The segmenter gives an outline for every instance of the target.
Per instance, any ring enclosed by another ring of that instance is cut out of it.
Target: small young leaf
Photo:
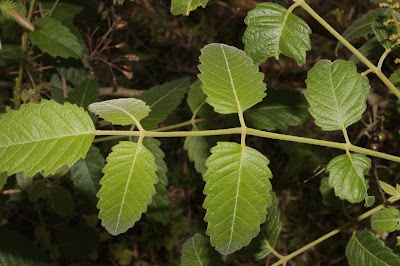
[[[51,189],[49,193],[49,199],[51,204],[53,208],[56,213],[62,216],[70,216],[74,213],[74,208],[73,199],[71,194],[68,190],[63,187],[59,185],[57,185],[52,188]]]
[[[2,190],[3,189],[5,184],[7,183],[8,177],[7,173],[5,172],[1,172],[0,175],[0,190]]]
[[[266,209],[271,203],[271,184],[269,180],[273,176],[268,166],[269,160],[259,152],[251,148],[234,143],[226,142],[219,142],[216,146],[211,149],[212,154],[206,162],[208,169],[204,177],[206,184],[204,191],[206,197],[203,206],[207,211],[204,220],[208,222],[207,233],[211,239],[211,244],[221,253],[225,255],[230,254],[249,244],[252,239],[260,232],[260,226],[266,219]]]
[[[100,187],[99,182],[102,176],[102,170],[105,164],[105,161],[98,148],[92,145],[85,158],[80,160],[70,169],[71,177],[75,189],[83,201],[85,206],[88,206],[89,209],[96,209],[98,199],[96,195]]]
[[[204,9],[207,4],[209,0],[171,0],[171,13],[174,15],[180,15],[180,14],[188,16],[190,12],[196,9],[201,5]]]
[[[100,210],[99,217],[102,221],[102,224],[110,234],[117,235],[125,232],[134,225],[135,222],[140,219],[142,213],[146,212],[147,206],[151,203],[151,199],[155,192],[154,184],[158,182],[156,174],[157,166],[154,161],[154,156],[144,147],[142,143],[137,143],[122,141],[118,145],[114,146],[112,151],[107,158],[107,164],[103,170],[104,176],[100,182],[102,186],[97,195],[100,199],[97,206]]]
[[[385,52],[385,50],[380,43],[376,37],[374,37],[368,41],[357,50],[366,57],[371,60],[378,58]],[[360,63],[361,61],[357,56],[353,54],[348,60],[352,62],[356,65]]]
[[[38,46],[41,51],[49,54],[54,57],[58,57],[57,56],[65,58],[71,57],[79,59],[83,57],[84,48],[81,43],[79,43],[76,37],[72,34],[68,28],[64,26],[58,21],[52,18],[41,18],[36,21],[34,25],[36,30],[30,33],[29,37],[33,45]]]
[[[400,230],[400,212],[398,209],[394,208],[385,208],[373,214],[371,219],[371,223],[372,229],[373,229],[378,232],[391,232],[395,231]]]
[[[400,256],[392,252],[392,250],[385,246],[384,242],[374,237],[372,233],[365,229],[357,232],[351,238],[347,245],[346,250],[346,255],[348,262],[350,266],[382,265],[390,265],[395,266],[400,265]]]
[[[158,124],[166,119],[168,115],[172,113],[181,102],[189,87],[190,83],[190,78],[183,78],[168,82],[161,85],[153,87],[135,98],[139,99],[143,101],[150,107],[151,111],[148,117],[144,118],[141,123],[144,129],[148,130],[156,128]]]
[[[46,176],[55,172],[64,165],[72,166],[76,161],[85,156],[95,136],[95,128],[89,116],[83,109],[68,103],[61,105],[53,101],[42,100],[40,104],[31,104],[23,105],[19,111],[12,111],[0,117],[0,162],[0,172],[7,171],[9,175],[19,172],[24,171],[24,176],[31,177],[38,172],[43,170]]]
[[[366,180],[363,174],[368,174],[369,170],[371,166],[371,160],[367,157],[363,155],[357,154],[345,154],[337,157],[330,161],[328,165],[327,170],[329,173],[329,184],[334,188],[336,196],[338,196],[341,200],[345,199],[351,203],[356,203],[360,202],[368,196],[367,193],[368,185]]]
[[[245,44],[245,51],[253,60],[255,64],[259,65],[264,62],[270,57],[274,57],[278,60],[280,53],[293,58],[301,65],[306,62],[306,51],[311,50],[311,43],[310,39],[311,29],[302,19],[288,12],[286,8],[274,3],[260,3],[246,15],[245,21],[247,28],[242,39]]]
[[[134,124],[138,125],[140,120],[149,115],[150,109],[142,100],[131,98],[121,98],[119,99],[109,100],[91,104],[89,105],[88,109],[92,112],[96,114],[105,120],[109,121],[117,125],[130,125]]]
[[[372,25],[374,20],[388,11],[385,9],[376,9],[366,14],[357,20],[352,23],[342,34],[343,38],[344,38],[348,41],[350,41],[368,34],[372,34],[373,32]],[[338,41],[335,51],[336,56],[337,52],[343,47],[342,43]]]
[[[202,87],[205,94],[208,96],[207,101],[213,107],[215,111],[223,114],[240,113],[250,108],[262,100],[265,96],[266,85],[263,82],[264,74],[260,73],[258,68],[246,54],[241,50],[234,47],[223,44],[210,44],[201,49],[200,64],[198,67],[201,72],[198,76],[203,83]]]
[[[272,195],[272,202],[271,206],[267,210],[267,214],[265,223],[261,225],[260,234],[255,238],[251,241],[250,245],[244,248],[243,251],[244,253],[254,260],[260,260],[264,258],[271,252],[271,248],[273,248],[280,232],[282,225],[279,220],[280,213],[278,209],[278,200],[276,197],[275,193],[271,193]]]
[[[29,191],[29,200],[32,201],[36,201],[43,197],[47,191],[47,187],[46,183],[42,180],[38,180],[40,181],[35,182]]]
[[[213,110],[212,110],[211,106],[206,103],[206,98],[207,96],[203,93],[202,88],[201,89],[202,84],[200,80],[198,80],[192,84],[192,88],[190,89],[188,93],[187,102],[193,114],[200,117],[206,117],[211,115],[214,114]]]
[[[190,161],[194,162],[194,166],[197,172],[202,174],[203,176],[207,170],[205,163],[207,159],[210,155],[210,148],[205,138],[200,136],[201,137],[186,137],[184,145],[184,149],[188,151],[188,153]]]
[[[397,195],[397,189],[392,186],[382,181],[379,181],[379,183],[382,189],[388,194],[392,196]]]
[[[271,131],[276,129],[287,130],[289,126],[298,126],[304,123],[310,116],[308,111],[309,105],[304,96],[297,92],[282,90],[276,91],[270,90],[267,96],[263,101],[244,113],[246,121],[248,125],[258,129]]]
[[[181,263],[182,266],[214,266],[223,265],[220,255],[211,247],[208,239],[200,234],[196,234],[191,238],[189,238],[183,246],[182,252]]]
[[[366,108],[366,98],[370,87],[368,82],[368,78],[357,73],[356,67],[353,63],[340,60],[333,62],[326,60],[320,60],[308,73],[306,82],[308,91],[305,96],[311,107],[309,110],[311,114],[315,119],[315,123],[323,129],[327,131],[336,130],[341,130],[355,123],[360,119]]]
[[[157,166],[156,174],[159,182],[155,186],[156,194],[153,196],[152,201],[147,210],[146,215],[161,223],[166,224],[168,223],[169,219],[170,205],[166,188],[167,182],[168,184],[168,179],[166,175],[167,171],[167,166],[164,160],[165,154],[160,148],[161,143],[157,140],[152,138],[145,138],[143,141],[143,145],[152,153],[155,158],[155,162]]]

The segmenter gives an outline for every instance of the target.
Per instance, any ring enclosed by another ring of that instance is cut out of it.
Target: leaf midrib
[[[355,235],[354,237],[355,241],[358,243],[361,248],[362,248],[369,254],[373,257],[385,264],[386,265],[390,265],[388,264],[380,259],[380,258],[377,257],[373,254],[367,249],[364,246],[358,239]]]
[[[192,242],[193,247],[195,252],[195,254],[201,266],[203,266],[203,264],[197,251],[197,249],[195,245],[195,239],[193,239]]]
[[[282,36],[285,25],[289,15],[290,15],[289,9],[288,11],[287,9],[286,14],[283,21],[281,29],[279,33],[278,38],[276,49],[276,54],[275,56],[277,60],[279,58],[280,50],[280,43]]]

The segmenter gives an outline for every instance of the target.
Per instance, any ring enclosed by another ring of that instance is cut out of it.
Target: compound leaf
[[[204,9],[207,4],[209,0],[171,0],[171,13],[174,15],[180,15],[180,14],[188,16],[190,12],[196,9],[201,5]]]
[[[166,224],[168,223],[169,219],[170,204],[169,203],[168,194],[166,188],[168,181],[166,173],[167,173],[167,166],[164,160],[165,155],[160,147],[161,143],[157,140],[152,138],[145,138],[143,141],[143,145],[152,153],[155,158],[155,162],[157,166],[156,174],[159,182],[155,186],[156,194],[153,196],[152,201],[147,210],[146,215],[161,223]]]
[[[241,50],[234,47],[223,44],[210,44],[201,49],[200,64],[198,67],[201,72],[198,76],[202,83],[203,92],[209,97],[205,100],[213,107],[215,111],[224,114],[239,113],[243,112],[261,101],[265,96],[266,85],[263,82],[264,74],[260,73],[258,68],[246,54]]]
[[[278,60],[280,53],[293,58],[301,65],[306,62],[306,51],[311,50],[311,43],[310,39],[311,29],[303,20],[289,12],[286,8],[274,3],[260,3],[246,15],[245,21],[247,28],[242,39],[245,44],[245,51],[252,59],[258,65],[264,62],[270,57],[274,57]]]
[[[380,265],[400,265],[400,256],[396,254],[389,248],[384,245],[384,242],[374,237],[372,233],[365,229],[357,232],[351,238],[347,245],[346,250],[346,255],[348,262],[350,266]]]
[[[86,206],[93,210],[97,206],[98,199],[96,195],[100,187],[99,182],[102,176],[102,170],[105,164],[105,161],[98,148],[92,145],[85,158],[80,160],[70,169],[71,177],[75,189]]]
[[[366,108],[366,98],[370,87],[368,81],[367,77],[358,75],[356,67],[353,63],[340,60],[333,62],[326,60],[320,60],[308,73],[306,82],[308,91],[305,95],[310,105],[309,111],[315,119],[315,123],[323,129],[327,131],[344,129],[361,119],[361,117]]]
[[[206,184],[204,191],[206,198],[203,206],[207,211],[204,220],[208,222],[207,233],[210,237],[212,246],[216,247],[219,252],[225,255],[230,254],[248,244],[260,232],[260,224],[264,222],[266,218],[266,209],[271,203],[271,184],[269,180],[273,176],[268,166],[269,160],[263,155],[254,149],[234,143],[226,142],[220,142],[210,150],[212,154],[206,162],[208,169],[204,177]]]
[[[355,39],[374,32],[372,28],[372,25],[375,19],[384,14],[387,10],[385,9],[376,9],[366,14],[357,20],[352,23],[342,34],[342,35],[347,41],[351,41]],[[338,42],[335,51],[335,55],[343,46],[342,42]]]
[[[201,89],[202,84],[200,80],[198,80],[192,84],[192,88],[190,89],[188,93],[187,102],[194,116],[205,117],[212,115],[214,113],[210,105],[207,104],[206,100],[207,96],[203,93],[202,88]]]
[[[151,199],[155,192],[154,184],[158,182],[156,174],[157,166],[154,161],[155,159],[151,152],[144,147],[142,143],[136,143],[123,141],[113,147],[112,151],[107,158],[107,164],[103,170],[104,176],[100,182],[102,186],[97,195],[100,199],[97,206],[100,210],[99,217],[102,221],[102,224],[110,234],[115,235],[123,233],[133,226],[136,221],[140,219],[142,213],[147,210],[147,205],[151,204]]]
[[[92,112],[96,114],[105,120],[109,121],[117,125],[133,125],[131,124],[139,125],[139,121],[148,115],[151,109],[141,100],[136,99],[132,98],[121,98],[119,99],[109,100],[91,104],[89,105],[88,109]]]
[[[147,91],[136,97],[136,98],[144,101],[151,109],[149,116],[143,119],[141,123],[144,129],[150,130],[156,128],[160,122],[164,121],[167,117],[181,102],[189,87],[190,83],[190,78],[183,78],[168,82],[161,85],[153,87]]]
[[[181,263],[182,266],[206,266],[223,265],[222,261],[219,254],[211,247],[208,238],[198,233],[191,238],[189,238],[183,246],[182,252]]]
[[[71,166],[81,158],[85,156],[90,147],[95,135],[95,129],[90,117],[83,109],[69,103],[61,105],[53,101],[42,100],[40,104],[35,104],[31,103],[21,106],[20,111],[12,111],[0,117],[0,172],[8,171],[8,176],[23,171],[25,177],[31,177],[38,172],[43,170],[45,175],[53,174],[60,168],[65,165]]]
[[[57,56],[65,58],[71,57],[79,59],[83,57],[84,48],[81,43],[79,43],[76,37],[70,31],[67,27],[62,25],[61,22],[56,20],[52,18],[40,18],[34,23],[35,31],[31,32],[29,36],[32,43],[33,44],[39,47],[40,50],[49,54],[54,57],[58,57]]]
[[[378,232],[391,232],[395,231],[400,230],[400,212],[398,209],[394,208],[385,208],[375,213],[374,213],[371,219],[371,223],[372,229],[373,229]]]
[[[371,160],[367,157],[363,155],[357,154],[345,154],[337,157],[330,161],[328,165],[327,170],[329,173],[329,183],[334,189],[336,196],[343,200],[345,199],[351,203],[356,203],[360,202],[368,196],[367,193],[368,185],[364,175],[368,173],[371,166]]]
[[[280,90],[278,91],[269,91],[268,97],[264,98],[263,101],[244,113],[246,122],[251,126],[258,129],[267,130],[271,131],[276,129],[287,130],[289,126],[298,126],[304,123],[310,116],[308,111],[309,105],[305,99],[304,96],[297,92],[284,90]]]
[[[280,213],[278,209],[278,200],[276,197],[275,193],[272,193],[272,202],[271,206],[267,210],[267,214],[265,223],[261,225],[260,234],[255,238],[251,241],[250,245],[244,248],[243,252],[251,258],[255,260],[260,260],[264,258],[271,252],[271,248],[273,248],[280,232],[282,225],[279,220]]]

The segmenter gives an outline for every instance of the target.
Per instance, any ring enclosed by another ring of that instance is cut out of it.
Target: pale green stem
[[[44,15],[47,17],[51,17],[56,9],[60,1],[61,0],[56,0],[53,5],[51,9]]]
[[[397,18],[396,13],[392,5],[390,5],[391,15],[396,28],[398,34],[400,35],[400,28]]]
[[[256,136],[272,139],[281,140],[308,144],[334,148],[343,150],[347,150],[359,153],[400,163],[400,157],[395,156],[371,150],[363,148],[350,144],[327,141],[308,138],[275,133],[250,128],[246,128],[246,134]],[[214,130],[192,131],[176,131],[166,132],[148,131],[144,131],[144,136],[151,137],[177,137],[200,136],[231,135],[229,134],[242,134],[243,130],[242,126],[237,128],[222,129]],[[107,131],[100,130],[96,131],[96,136],[140,136],[140,131]]]
[[[352,221],[332,231],[317,239],[303,247],[288,255],[283,257],[277,262],[272,265],[273,266],[281,265],[286,263],[286,262],[302,253],[315,246],[329,238],[337,234],[342,231],[342,230],[351,226],[369,217],[386,206],[385,204],[382,204],[361,215]]]
[[[385,50],[385,51],[380,58],[380,59],[378,63],[377,67],[381,72],[382,68],[384,61],[388,55],[389,55],[392,50],[393,49],[388,48],[390,49]]]
[[[400,99],[400,92],[390,81],[382,72],[382,71],[373,64],[362,54],[352,45],[334,29],[321,17],[303,0],[292,0],[297,3],[305,10],[325,28],[335,37],[346,47],[366,65],[371,71],[375,73],[388,88]]]

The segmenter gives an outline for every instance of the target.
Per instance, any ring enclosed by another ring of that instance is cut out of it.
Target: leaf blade
[[[173,15],[183,15],[188,16],[190,12],[196,9],[201,5],[204,9],[207,4],[209,0],[172,0],[171,3],[171,8],[170,10]]]
[[[371,223],[372,229],[373,229],[378,232],[391,232],[395,231],[400,230],[400,212],[398,209],[394,208],[385,208],[373,214],[371,218]]]
[[[201,266],[222,265],[222,261],[218,253],[213,249],[211,247],[207,238],[202,235],[198,233],[191,238],[189,238],[183,246],[181,260],[181,266],[193,266],[197,265]]]

